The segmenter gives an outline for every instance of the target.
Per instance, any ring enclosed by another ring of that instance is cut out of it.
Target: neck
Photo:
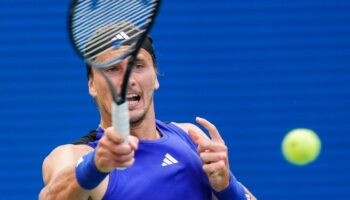
[[[130,134],[136,137],[140,140],[152,140],[159,139],[161,136],[160,132],[157,130],[155,120],[155,113],[153,112],[148,112],[144,118],[139,122],[130,124]],[[101,128],[105,129],[111,126],[111,120],[110,115],[101,115],[101,119],[100,124]]]
[[[157,130],[155,122],[155,119],[153,119],[152,122],[141,121],[143,122],[136,124],[134,124],[130,125],[130,134],[136,137],[140,140],[153,140],[158,139],[161,137],[161,133]],[[103,130],[104,129],[108,128],[109,126],[104,124],[102,121],[100,124],[100,126]]]
[[[158,139],[160,138],[160,134],[156,128],[155,119],[156,118],[149,118],[149,120],[142,120],[140,123],[136,124],[131,124],[130,129],[130,134],[136,137],[140,140],[153,140]]]
[[[130,129],[131,135],[135,136],[136,137],[140,140],[154,140],[160,138],[160,134],[158,132],[156,128],[155,119],[155,114],[153,104],[153,102],[150,106],[150,108],[146,114],[143,118],[143,119],[138,122],[133,123],[130,125]]]

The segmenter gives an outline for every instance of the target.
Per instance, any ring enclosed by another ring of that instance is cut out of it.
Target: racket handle
[[[117,105],[114,101],[112,104],[112,125],[116,131],[122,134],[125,140],[125,142],[128,142],[128,138],[130,133],[129,114],[128,103],[126,100],[125,102],[119,105]]]

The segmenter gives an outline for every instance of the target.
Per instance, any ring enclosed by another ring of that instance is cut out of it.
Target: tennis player
[[[228,155],[228,149],[215,126],[205,119],[197,117],[196,121],[208,131],[209,137],[196,125],[188,123],[165,123],[156,119],[153,98],[154,91],[159,88],[156,60],[150,36],[144,43],[137,57],[136,65],[129,82],[128,97],[130,116],[131,137],[125,138],[111,127],[111,96],[105,79],[94,69],[88,66],[88,84],[89,92],[96,103],[100,113],[100,124],[96,129],[76,143],[59,146],[50,153],[43,162],[43,178],[46,186],[40,192],[39,199],[45,200],[56,199],[82,199],[143,200],[208,200],[212,199],[227,200],[239,200],[256,199],[253,195],[238,181],[230,170]],[[127,64],[127,59],[105,71],[118,89],[121,85],[120,81]],[[118,50],[112,49],[100,55],[97,59],[106,60],[118,54]]]

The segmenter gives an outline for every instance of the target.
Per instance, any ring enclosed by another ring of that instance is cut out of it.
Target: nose
[[[127,73],[129,61],[128,58],[120,63],[121,69],[122,69],[121,76],[117,81],[118,91],[121,91],[121,87],[122,88],[125,81],[124,79],[128,72]],[[133,72],[133,70],[130,71],[132,72],[130,72],[127,84],[127,89],[134,86],[136,82],[135,81],[135,76]]]
[[[128,86],[131,87],[135,85],[135,76],[133,72],[131,72],[129,79],[129,81]]]

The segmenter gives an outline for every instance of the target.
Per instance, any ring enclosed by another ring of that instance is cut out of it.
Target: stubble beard
[[[135,117],[131,118],[130,119],[130,127],[136,127],[138,126],[143,122],[147,115],[150,110],[151,105],[153,101],[153,94],[152,94],[149,100],[149,102],[144,109],[141,114]]]
[[[152,94],[149,100],[149,102],[139,115],[131,118],[131,116],[129,120],[130,126],[131,127],[136,127],[140,125],[143,122],[147,115],[150,109],[151,105],[153,101],[153,94]],[[110,117],[110,123],[112,123],[111,114],[111,104],[110,106],[106,105],[102,105],[98,102],[101,102],[96,98],[94,98],[94,101],[101,113],[106,113],[106,115]]]

